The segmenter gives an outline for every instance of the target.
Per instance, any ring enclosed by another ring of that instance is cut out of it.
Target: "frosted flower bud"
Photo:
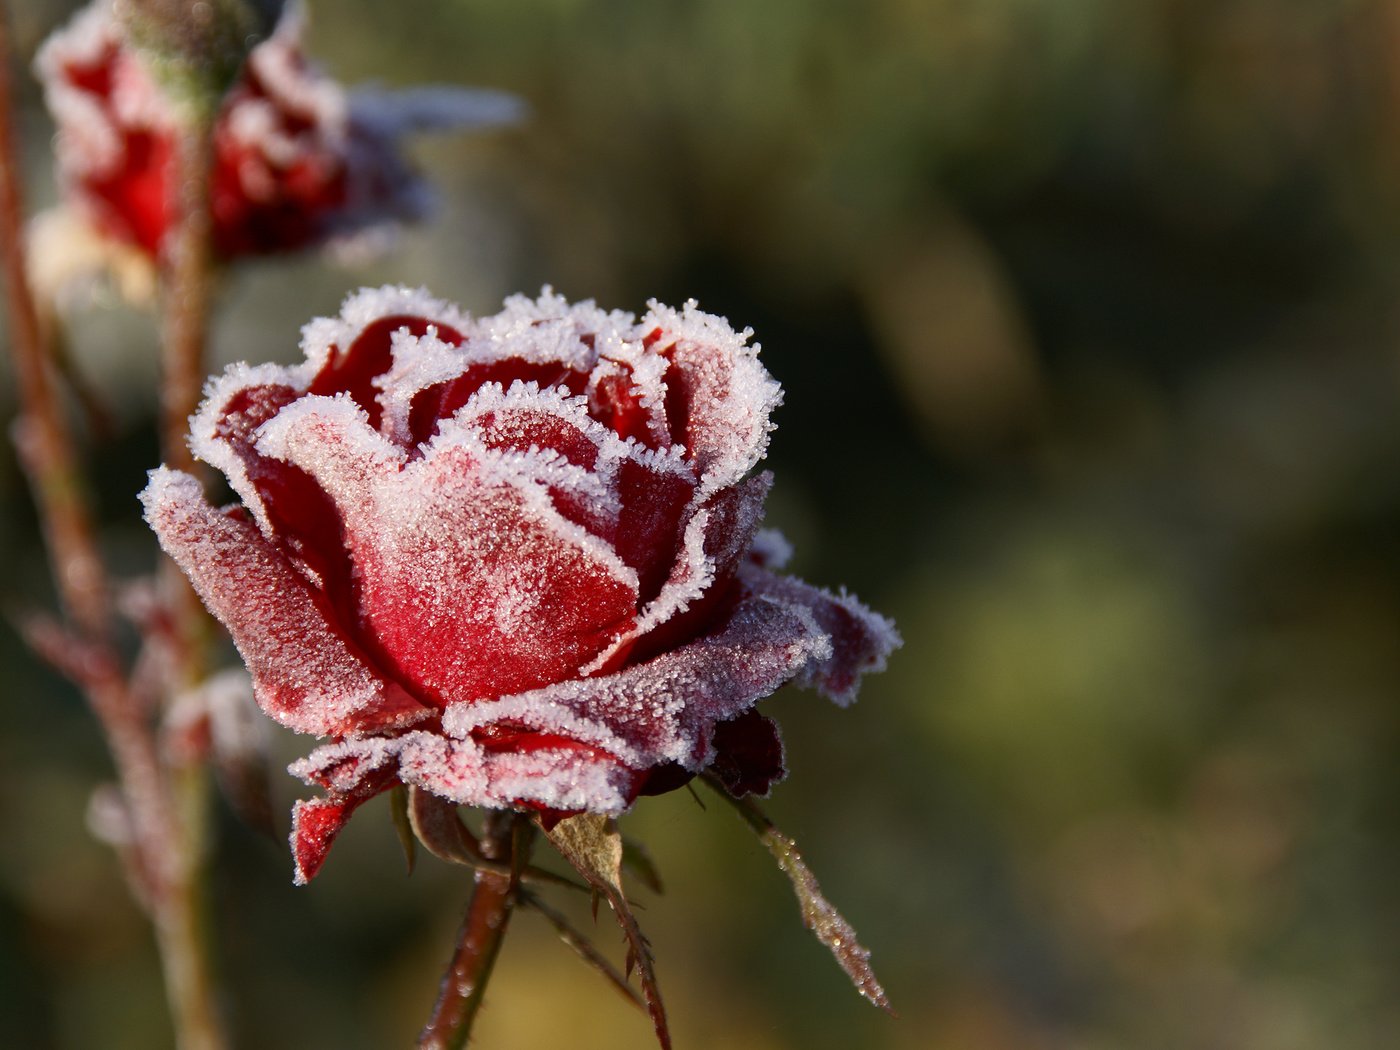
[[[538,299],[512,298],[498,315],[477,319],[420,291],[388,287],[352,295],[339,315],[304,327],[300,365],[236,365],[211,383],[193,425],[191,449],[227,477],[242,506],[213,508],[192,476],[160,468],[143,494],[147,521],[241,650],[261,709],[293,730],[332,738],[291,770],[327,795],[298,804],[293,835],[298,882],[315,875],[334,836],[362,801],[397,784],[413,785],[456,804],[544,811],[546,822],[579,812],[620,814],[641,794],[672,789],[708,769],[735,794],[765,793],[785,773],[777,728],[753,706],[789,680],[849,703],[864,672],[879,669],[898,640],[891,624],[856,601],[774,572],[786,544],[759,529],[771,475],[756,473],[781,393],[744,333],[689,303],[680,311],[654,303],[643,317],[568,302],[546,290]]]
[[[499,92],[440,87],[400,91],[346,90],[310,64],[302,51],[300,7],[292,4],[269,37],[252,48],[222,102],[213,127],[213,167],[210,187],[214,249],[222,259],[289,252],[354,240],[383,241],[375,233],[425,216],[432,206],[432,193],[402,154],[401,139],[414,132],[510,123],[522,114],[518,100]],[[105,0],[97,0],[44,43],[34,64],[58,128],[56,147],[59,176],[67,206],[101,236],[132,246],[158,260],[175,215],[172,187],[181,114]]]

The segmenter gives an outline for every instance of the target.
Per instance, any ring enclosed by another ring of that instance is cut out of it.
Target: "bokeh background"
[[[226,283],[214,338],[217,359],[291,359],[298,326],[362,283],[419,283],[478,312],[544,284],[613,308],[689,298],[754,330],[787,393],[768,463],[778,476],[769,518],[795,541],[800,575],[851,589],[899,622],[907,644],[849,712],[793,691],[766,704],[784,725],[792,774],[769,804],[863,936],[902,1016],[894,1022],[863,1004],[800,924],[784,879],[732,814],[679,793],[642,802],[624,827],[650,843],[668,892],[638,892],[681,1048],[963,1050],[1361,1050],[1391,1046],[1400,1020],[1400,224],[1400,3],[1390,0],[592,0],[318,0],[311,49],[344,81],[477,83],[510,89],[530,101],[532,120],[512,131],[424,143],[417,155],[444,197],[438,221],[404,236],[399,253],[357,272],[311,258],[241,267]],[[88,796],[110,773],[81,699],[27,654],[9,627],[0,634],[0,1043],[18,1048],[168,1048],[155,951],[108,852],[84,830]],[[357,818],[313,887],[293,890],[286,852],[222,814],[217,916],[232,1015],[244,1047],[376,1049],[408,1045],[431,1001],[465,895],[465,875],[426,857],[408,879],[382,799]],[[526,913],[509,938],[477,1043],[497,1049],[649,1047],[649,1027]],[[130,575],[154,564],[133,497],[154,461],[152,321],[109,303],[73,316],[74,353],[120,414],[118,435],[92,451],[111,557]],[[0,602],[11,613],[51,601],[30,505],[8,445],[0,456]],[[52,200],[47,120],[26,83],[31,206]],[[13,3],[26,56],[75,3]],[[277,769],[305,743],[276,734],[272,786],[280,819],[299,786]],[[598,939],[619,948],[605,915]]]

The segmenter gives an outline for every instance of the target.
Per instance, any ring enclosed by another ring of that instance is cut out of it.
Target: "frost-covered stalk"
[[[0,233],[7,283],[11,341],[21,399],[21,415],[17,432],[20,455],[33,488],[56,583],[69,624],[36,623],[30,627],[30,639],[83,688],[100,723],[114,759],[130,833],[127,859],[134,890],[149,910],[157,930],[181,1050],[221,1050],[226,1044],[217,1020],[207,962],[200,948],[198,909],[189,888],[190,838],[172,787],[181,777],[164,767],[154,728],[128,683],[114,644],[110,589],[97,545],[73,440],[59,405],[25,265],[18,155],[9,82],[9,24],[7,7],[0,1]]]
[[[519,895],[520,874],[524,867],[533,829],[523,816],[501,810],[488,813],[486,831],[480,842],[485,858],[510,864],[509,874],[485,869],[476,870],[472,896],[460,929],[453,957],[445,971],[432,1015],[419,1037],[418,1050],[457,1050],[466,1046]]]

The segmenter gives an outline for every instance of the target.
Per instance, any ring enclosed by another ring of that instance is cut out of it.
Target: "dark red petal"
[[[436,434],[440,423],[465,405],[482,386],[495,382],[507,390],[516,382],[537,384],[542,390],[561,385],[572,394],[580,393],[587,378],[586,374],[574,371],[557,362],[527,362],[512,357],[468,366],[456,379],[428,387],[414,396],[409,421],[413,445],[430,440]]]
[[[293,809],[290,841],[295,867],[294,880],[297,885],[304,885],[319,873],[334,842],[357,808],[379,791],[362,794],[298,800]],[[378,790],[386,790],[390,785],[386,784]]]
[[[313,380],[306,393],[320,395],[348,394],[367,414],[372,428],[379,429],[381,410],[374,380],[390,369],[392,362],[392,334],[405,328],[415,336],[423,337],[430,327],[436,327],[438,339],[455,345],[461,342],[461,335],[456,330],[427,318],[410,316],[390,316],[375,320],[364,328],[347,348],[337,348]]]
[[[737,597],[735,583],[738,567],[762,520],[764,503],[772,481],[772,475],[766,472],[721,491],[704,504],[698,513],[704,513],[703,553],[709,568],[689,562],[686,548],[681,549],[665,587],[687,593],[691,583],[703,570],[710,573],[711,581],[702,594],[688,598],[683,608],[666,614],[655,626],[646,626],[645,632],[630,642],[626,659],[635,663],[688,641],[706,632],[731,609]],[[658,596],[658,602],[666,602],[667,593],[664,589]]]
[[[671,571],[684,525],[684,513],[695,492],[695,482],[678,474],[668,473],[629,459],[620,466],[617,489],[622,506],[615,531],[607,537],[623,561],[638,571],[639,580],[639,600],[644,606],[657,596]]]
[[[735,719],[719,723],[715,728],[713,739],[715,756],[710,768],[721,780],[729,792],[737,798],[749,794],[767,796],[772,786],[787,775],[783,760],[783,747],[776,723],[751,709]]]
[[[427,709],[370,665],[336,622],[328,603],[254,526],[237,514],[218,511],[205,501],[197,482],[187,475],[162,469],[154,472],[143,496],[148,520],[165,550],[189,577],[208,608],[229,631],[252,676],[257,700],[267,713],[292,729],[322,735],[346,735],[406,724],[425,716]]]

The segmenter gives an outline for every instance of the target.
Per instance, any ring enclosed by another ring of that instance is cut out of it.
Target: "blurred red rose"
[[[709,768],[736,794],[765,791],[784,774],[777,728],[752,705],[791,679],[848,703],[863,672],[880,668],[898,639],[890,623],[854,601],[776,574],[787,544],[759,527],[770,475],[748,476],[764,452],[780,392],[742,333],[689,304],[680,312],[654,304],[642,320],[544,294],[536,301],[514,297],[499,315],[475,320],[421,292],[388,287],[352,296],[337,320],[318,319],[303,330],[304,363],[296,367],[237,365],[213,383],[192,428],[197,456],[223,472],[243,505],[215,510],[192,477],[161,468],[144,493],[148,521],[243,653],[262,709],[292,729],[335,738],[292,769],[329,796],[298,804],[293,836],[298,882],[315,875],[333,838],[357,804],[395,784],[406,782],[463,805],[614,813]]]
[[[253,50],[216,123],[211,191],[216,251],[224,258],[295,251],[423,215],[432,197],[401,153],[398,139],[410,131],[508,122],[518,115],[517,101],[501,93],[441,88],[396,92],[360,91],[350,94],[309,65],[301,52],[301,19],[294,11],[283,17],[275,34]],[[45,42],[35,62],[48,105],[58,125],[57,159],[66,197],[101,234],[158,257],[171,221],[176,113],[135,51],[126,42],[106,0],[97,0]]]

